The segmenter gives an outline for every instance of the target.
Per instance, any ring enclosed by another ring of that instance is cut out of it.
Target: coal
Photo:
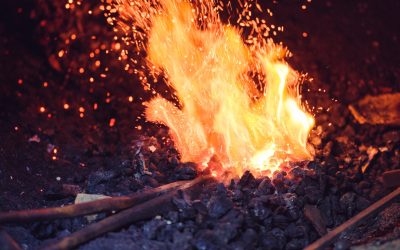
[[[352,192],[348,192],[344,194],[343,194],[341,198],[340,199],[341,206],[342,208],[346,213],[348,217],[351,217],[355,211],[356,205],[355,201],[356,197],[356,194]]]
[[[312,205],[306,205],[304,208],[304,215],[311,223],[320,236],[322,236],[326,234],[327,232],[326,227],[326,223],[321,213],[321,212],[316,206]]]
[[[256,218],[260,220],[264,220],[265,219],[269,216],[272,215],[272,211],[267,207],[264,204],[259,198],[254,198],[250,201],[249,205],[251,214]]]
[[[308,241],[304,239],[291,239],[286,245],[285,249],[288,250],[297,250],[305,248],[308,244]]]
[[[350,243],[349,240],[343,239],[341,239],[337,241],[334,245],[334,250],[346,250],[350,249],[351,245],[351,241]]]
[[[176,171],[175,176],[177,180],[187,180],[194,179],[197,175],[197,164],[193,163],[185,163],[180,166],[177,167],[175,171]]]
[[[201,250],[206,250],[210,249],[211,250],[215,250],[223,248],[226,248],[226,246],[220,238],[211,230],[201,230],[203,231],[199,231],[195,237],[194,244],[195,248]]]
[[[251,187],[255,185],[255,179],[253,175],[252,175],[250,171],[246,171],[242,176],[239,181],[238,186],[242,188],[245,187]]]
[[[360,125],[355,122],[347,107],[367,94],[378,94],[382,92],[399,92],[400,75],[396,69],[396,60],[384,60],[398,53],[398,47],[393,38],[399,35],[380,31],[394,20],[397,1],[392,0],[385,4],[386,11],[371,12],[382,8],[378,3],[331,3],[327,1],[315,3],[308,13],[291,18],[298,5],[287,2],[273,18],[295,32],[278,33],[278,40],[285,40],[296,55],[289,62],[317,79],[311,85],[306,81],[301,94],[311,107],[315,107],[316,126],[309,140],[316,146],[314,159],[308,162],[288,163],[287,169],[269,177],[260,177],[248,171],[228,184],[228,189],[222,182],[203,186],[197,200],[189,201],[180,195],[174,199],[175,209],[164,214],[94,240],[81,248],[86,250],[104,248],[119,249],[301,249],[319,237],[319,233],[303,213],[303,209],[310,205],[318,209],[327,229],[333,229],[390,191],[377,180],[382,172],[399,167],[399,132],[397,127]],[[0,123],[1,150],[0,165],[5,167],[0,170],[0,210],[69,205],[71,193],[66,199],[56,177],[89,193],[118,195],[131,193],[177,180],[187,180],[203,174],[193,163],[183,163],[165,126],[143,122],[143,104],[154,95],[139,88],[132,89],[132,82],[138,82],[137,74],[130,74],[119,61],[120,51],[99,49],[95,56],[109,69],[105,79],[98,78],[99,72],[92,67],[87,55],[104,44],[106,48],[113,48],[115,34],[110,27],[104,26],[102,13],[97,11],[100,3],[87,1],[65,13],[65,3],[56,1],[35,1],[27,6],[12,1],[4,6],[6,23],[0,23],[0,46],[3,52],[0,67],[10,74],[1,74]],[[28,248],[32,248],[50,238],[78,230],[88,224],[83,217],[22,225],[13,236]],[[398,208],[390,208],[377,217],[377,227],[371,227],[356,240],[373,240],[389,231],[398,232]],[[366,149],[371,146],[380,150],[365,172],[360,171],[368,158]],[[304,32],[302,27],[312,28],[312,35],[300,39],[289,37]],[[52,160],[47,150],[49,144],[60,149],[56,160]],[[167,86],[161,83],[151,87],[168,96],[171,92]],[[353,43],[342,42],[350,37],[355,42],[362,40],[355,56]],[[379,34],[380,46],[371,48],[374,38],[370,34]],[[367,31],[353,26],[363,23],[372,24]],[[41,139],[37,144],[27,142],[35,134]],[[43,104],[47,109],[45,114],[38,114],[37,109]],[[108,123],[111,117],[118,119],[116,125],[111,128]],[[77,111],[81,107],[85,108],[84,118],[80,118]],[[72,34],[77,34],[76,41],[64,42]],[[60,50],[69,51],[61,59],[56,56]],[[87,84],[87,78],[94,76],[95,84]],[[70,110],[63,110],[64,101],[70,104]],[[133,104],[127,101],[129,94],[135,98]],[[33,53],[25,44],[35,45]],[[79,73],[79,67],[85,67],[85,74]],[[99,110],[93,110],[93,104],[98,104]],[[21,29],[28,34],[20,37]],[[323,29],[334,25],[338,29]],[[41,87],[44,82],[49,83],[47,88]],[[335,37],[330,34],[331,30],[336,30]],[[23,235],[25,239],[18,239],[17,234]],[[19,78],[24,84],[15,84]],[[388,42],[393,46],[381,46]],[[321,21],[316,27],[315,20]],[[14,16],[16,10],[22,11]],[[86,15],[92,9],[92,15]]]
[[[219,218],[220,217],[229,211],[233,206],[233,201],[224,195],[218,194],[217,195],[213,195],[210,199],[208,203],[208,213],[211,217],[215,218]]]
[[[100,194],[105,193],[105,183],[116,177],[117,177],[117,173],[114,171],[109,170],[111,171],[97,171],[92,173],[88,178],[86,191],[89,193]]]
[[[240,238],[229,245],[229,248],[232,249],[241,250],[250,249],[254,249],[254,247],[257,243],[257,234],[253,229],[249,228],[248,228],[241,234]]]

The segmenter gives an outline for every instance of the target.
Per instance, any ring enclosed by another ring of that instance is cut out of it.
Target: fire
[[[211,157],[217,158],[223,167],[216,175],[222,175],[224,171],[234,175],[240,175],[246,170],[250,170],[257,175],[271,174],[285,162],[290,161],[311,159],[312,155],[307,147],[307,137],[314,124],[314,118],[301,106],[299,91],[299,74],[290,67],[283,59],[288,52],[282,47],[258,36],[256,41],[251,45],[244,42],[238,29],[230,25],[223,24],[212,1],[201,1],[195,4],[182,0],[139,1],[117,0],[118,11],[124,21],[122,26],[125,30],[132,29],[135,37],[144,33],[147,39],[144,47],[147,53],[147,60],[150,68],[163,71],[168,83],[175,91],[178,105],[158,96],[147,103],[146,120],[163,124],[169,127],[171,136],[181,156],[182,160],[196,162],[206,167]],[[133,26],[126,25],[127,21],[131,21]],[[260,84],[255,84],[255,78],[259,79]]]

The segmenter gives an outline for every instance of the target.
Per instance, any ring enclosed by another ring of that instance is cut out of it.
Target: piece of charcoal
[[[246,171],[242,176],[238,183],[238,187],[239,186],[242,188],[247,186],[251,186],[255,184],[255,179],[253,175],[252,175],[250,171]]]
[[[109,170],[111,171],[96,171],[90,174],[88,178],[87,185],[87,192],[90,193],[100,193],[99,191],[99,187],[95,187],[114,178],[117,176],[116,172]]]
[[[263,249],[268,250],[278,250],[283,248],[279,248],[279,243],[277,238],[271,235],[265,235],[267,236],[262,236],[261,240],[260,238],[261,244]]]
[[[202,230],[197,233],[194,240],[194,246],[199,250],[215,250],[222,249],[226,248],[225,244],[222,241],[212,230],[205,229],[207,230]]]
[[[257,243],[257,234],[253,229],[249,228],[248,228],[241,234],[240,238],[231,244],[229,246],[230,249],[245,250],[250,249],[254,249],[254,247]]]
[[[230,241],[237,236],[238,232],[238,227],[240,227],[236,224],[228,222],[223,222],[225,223],[218,223],[213,230],[214,230],[216,234],[221,241],[226,244]]]
[[[307,246],[308,242],[307,240],[303,239],[291,239],[286,245],[285,250],[298,250],[303,249]]]
[[[356,208],[356,204],[355,202],[356,198],[356,194],[352,192],[348,192],[344,194],[343,194],[341,198],[340,199],[340,204],[343,210],[346,211],[347,217],[351,217],[354,213]]]
[[[156,239],[158,233],[161,229],[162,227],[166,226],[166,222],[164,220],[160,219],[154,219],[144,224],[143,229],[143,235],[148,239]]]
[[[283,215],[277,214],[272,216],[272,220],[273,226],[281,229],[285,229],[288,225],[290,220],[285,216]]]
[[[207,207],[202,201],[198,200],[194,200],[191,205],[192,205],[193,208],[197,210],[197,212],[204,215],[208,213]]]
[[[334,245],[334,250],[346,250],[350,249],[351,245],[351,242],[349,240],[343,239],[339,239]]]
[[[326,227],[326,223],[323,218],[320,211],[316,206],[307,204],[304,208],[304,215],[311,223],[320,236],[322,236],[326,234],[327,232]]]
[[[249,203],[250,213],[256,218],[262,221],[263,220],[272,214],[272,212],[269,208],[264,205],[262,201],[258,198],[253,198]]]
[[[297,238],[304,237],[306,232],[306,231],[305,227],[301,226],[298,226],[294,223],[290,223],[285,229],[285,234],[287,238]]]
[[[188,163],[184,163],[177,167],[175,171],[176,172],[175,176],[177,180],[189,180],[194,179],[197,175],[197,164],[189,162]]]
[[[233,206],[233,202],[227,197],[223,195],[213,195],[210,199],[208,203],[208,214],[213,218],[219,218],[223,215],[227,213]]]

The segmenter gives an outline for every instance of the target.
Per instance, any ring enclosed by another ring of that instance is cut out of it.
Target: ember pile
[[[146,121],[145,108],[156,110],[155,99],[165,105],[164,112],[177,112],[165,103],[188,104],[177,77],[170,65],[162,65],[178,83],[163,83],[165,76],[148,68],[145,52],[127,44],[128,39],[109,24],[116,13],[107,1],[57,1],[37,0],[7,4],[1,18],[7,20],[0,23],[1,73],[0,126],[0,211],[56,207],[102,198],[144,194],[169,183],[194,180],[211,175],[215,177],[192,190],[181,189],[168,196],[168,205],[163,210],[155,200],[145,201],[130,217],[132,222],[120,220],[120,227],[81,245],[81,249],[302,249],[340,225],[392,191],[392,187],[386,187],[381,177],[384,172],[400,168],[400,139],[394,93],[399,91],[400,74],[398,58],[393,58],[399,51],[397,29],[389,29],[396,19],[396,0],[382,7],[376,3],[360,2],[342,4],[325,1],[318,3],[272,3],[259,6],[255,1],[253,7],[264,9],[270,23],[268,36],[285,43],[295,54],[287,59],[294,68],[308,72],[300,88],[303,104],[297,109],[308,116],[308,110],[315,115],[315,125],[307,137],[308,148],[301,140],[277,151],[285,151],[277,171],[262,172],[276,161],[276,157],[263,159],[261,168],[248,167],[245,157],[254,155],[253,147],[264,154],[272,148],[252,144],[255,140],[242,140],[233,146],[234,151],[213,149],[214,157],[200,150],[190,151],[187,138],[179,141],[182,130],[176,130],[176,121],[155,115],[149,120],[161,122],[167,127]],[[0,240],[5,231],[25,249],[46,248],[108,218],[116,218],[116,211],[104,210],[96,215],[18,223],[1,223]],[[388,241],[396,246],[399,236],[400,204],[394,203],[373,218],[362,222],[361,226],[342,235],[334,244],[335,249],[347,249],[351,246]],[[227,140],[209,140],[219,130],[214,126],[210,134],[189,134],[197,146],[204,136],[207,146],[226,145]],[[195,126],[207,126],[212,123],[203,117],[195,117]],[[268,130],[259,134],[278,141],[279,136]],[[252,93],[262,94],[262,76]],[[235,175],[220,172],[221,166],[235,169]],[[190,120],[191,111],[184,110],[184,117]],[[166,58],[156,58],[156,64],[165,63]],[[241,5],[241,1],[232,3],[231,10]],[[297,101],[299,96],[284,93]],[[207,75],[199,80],[205,81],[214,75]],[[234,121],[241,120],[241,116],[232,115]],[[238,157],[244,158],[236,168]],[[167,46],[165,52],[175,53]],[[357,249],[369,249],[367,244]],[[383,34],[383,27],[389,27]]]

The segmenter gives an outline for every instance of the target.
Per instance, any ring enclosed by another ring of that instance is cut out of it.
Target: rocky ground
[[[271,178],[254,178],[250,172],[226,185],[214,182],[206,186],[198,198],[190,200],[178,196],[174,200],[176,210],[101,237],[80,248],[89,249],[300,249],[317,239],[324,232],[339,225],[390,191],[383,186],[379,178],[384,171],[399,168],[400,133],[398,127],[361,125],[356,122],[346,107],[367,94],[398,92],[400,87],[399,30],[396,10],[400,7],[398,1],[386,1],[385,5],[372,1],[320,1],[306,5],[306,10],[301,10],[302,3],[283,1],[270,6],[275,14],[271,21],[286,28],[275,39],[287,45],[294,55],[289,61],[294,68],[307,73],[315,80],[306,83],[303,94],[316,115],[316,126],[309,140],[317,148],[315,161],[294,164]],[[166,128],[146,123],[140,115],[143,109],[142,103],[154,94],[137,84],[139,76],[124,70],[124,62],[116,60],[119,52],[106,49],[115,47],[114,34],[97,10],[98,3],[87,3],[68,11],[64,4],[38,0],[6,4],[0,16],[0,94],[0,210],[11,210],[63,205],[73,202],[76,192],[117,196],[153,187],[176,180],[191,179],[199,174],[192,163],[181,163],[172,142],[168,138]],[[353,245],[399,238],[399,204],[396,203],[374,218],[336,242],[335,249],[346,249]],[[85,217],[21,225],[6,225],[6,230],[26,248],[34,249],[52,238],[64,236],[87,225]]]

